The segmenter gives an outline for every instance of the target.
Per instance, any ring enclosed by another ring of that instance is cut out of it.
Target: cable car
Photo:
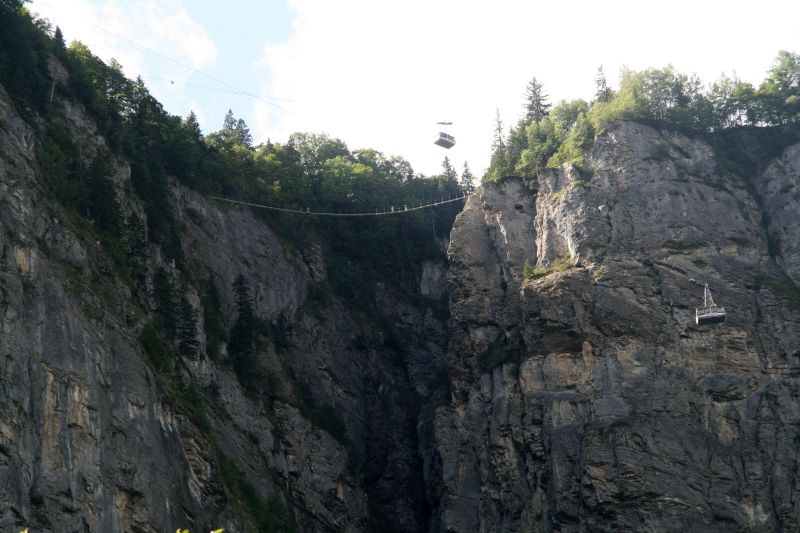
[[[455,145],[456,142],[453,136],[444,131],[439,133],[434,143],[435,144],[444,148],[448,149]],[[452,124],[452,122],[445,121],[441,122],[436,123],[446,127]]]
[[[726,312],[724,307],[716,306],[713,300],[708,284],[704,284],[704,300],[703,307],[696,308],[696,314],[695,318],[697,326],[723,323],[726,321]]]

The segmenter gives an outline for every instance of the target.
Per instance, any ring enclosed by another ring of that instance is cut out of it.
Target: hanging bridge
[[[441,198],[440,200],[435,200],[428,203],[396,206],[391,206],[382,210],[355,212],[315,211],[306,208],[305,210],[299,209],[295,209],[259,204],[210,195],[209,197],[216,200],[229,203],[281,212],[314,216],[347,217],[381,216],[396,215],[435,207],[463,200],[467,197],[467,193],[456,197]]]

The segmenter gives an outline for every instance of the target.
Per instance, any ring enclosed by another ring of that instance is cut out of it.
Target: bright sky
[[[67,41],[82,40],[103,60],[117,59],[131,78],[141,74],[151,91],[170,113],[184,115],[194,109],[205,133],[218,130],[229,107],[249,125],[256,141],[285,142],[294,131],[323,132],[342,139],[353,149],[369,147],[408,159],[418,173],[437,174],[446,155],[460,172],[466,160],[475,174],[481,175],[488,163],[496,107],[507,127],[520,118],[526,83],[535,75],[552,99],[592,98],[596,70],[601,64],[612,87],[622,66],[638,69],[673,64],[679,71],[697,74],[710,83],[724,71],[758,85],[779,50],[800,51],[800,3],[783,0],[740,1],[672,0],[668,2],[573,0],[536,1],[532,0],[268,0],[264,1],[218,0],[33,0],[30,9],[60,26]],[[439,121],[450,120],[457,145],[448,151],[433,144]]]

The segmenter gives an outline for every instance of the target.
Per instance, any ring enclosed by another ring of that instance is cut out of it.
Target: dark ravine
[[[288,243],[249,210],[220,205],[176,182],[171,189],[183,229],[187,270],[216,283],[228,328],[236,309],[232,281],[241,273],[250,281],[255,311],[269,323],[290,325],[260,353],[266,386],[256,397],[245,392],[228,364],[203,356],[178,361],[168,378],[154,368],[139,342],[153,305],[123,282],[89,228],[74,223],[47,190],[36,159],[37,129],[19,116],[4,91],[0,92],[0,530],[90,531],[255,530],[245,501],[237,499],[231,467],[279,517],[281,508],[300,531],[428,531],[432,532],[686,530],[794,531],[799,527],[798,458],[800,451],[800,232],[800,146],[792,146],[758,175],[732,176],[705,142],[635,123],[618,122],[597,139],[583,166],[544,172],[533,185],[514,178],[483,186],[469,198],[450,235],[447,257],[421,265],[417,295],[388,283],[374,286],[374,317],[336,294],[319,292],[326,279],[326,256],[320,245]],[[112,156],[81,108],[63,100],[51,120],[66,127],[87,158],[108,157],[124,215],[146,216],[131,188],[129,164]],[[723,327],[696,327],[692,316],[702,294],[692,279],[710,282],[730,316]],[[175,268],[151,245],[146,274]],[[184,287],[194,308],[203,309],[199,285]],[[539,278],[525,279],[536,266]]]

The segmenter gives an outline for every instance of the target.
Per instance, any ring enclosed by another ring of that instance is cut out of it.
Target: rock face
[[[318,243],[287,243],[250,211],[220,204],[175,183],[172,188],[185,251],[185,269],[196,277],[182,289],[194,309],[203,317],[204,283],[217,288],[224,328],[231,329],[237,311],[232,283],[240,274],[248,280],[255,311],[275,332],[258,355],[262,375],[256,392],[242,388],[225,351],[209,356],[210,332],[199,329],[200,355],[178,358],[167,373],[146,356],[141,336],[153,319],[153,297],[123,279],[90,227],[80,226],[49,193],[37,159],[38,131],[22,120],[0,88],[0,530],[73,531],[256,530],[252,515],[237,498],[245,487],[278,516],[281,507],[301,531],[391,532],[600,531],[796,531],[800,525],[800,494],[796,486],[800,443],[800,246],[800,146],[791,147],[758,176],[727,175],[711,148],[699,141],[632,123],[617,123],[596,142],[584,165],[546,172],[532,185],[513,178],[483,187],[470,196],[451,233],[447,257],[424,263],[410,293],[386,283],[374,285],[373,317],[328,290],[325,252]],[[123,213],[146,219],[142,204],[131,191],[131,167],[111,154],[80,106],[63,101],[52,119],[67,130],[88,160],[106,156]],[[693,315],[706,281],[729,314],[725,325],[697,327]],[[152,244],[142,259],[150,286],[157,270],[180,280],[178,269]]]
[[[797,182],[800,148],[792,147],[761,176],[735,177],[721,172],[711,149],[700,141],[623,121],[597,140],[583,169],[567,166],[540,176],[533,192],[514,179],[486,186],[472,196],[454,226],[449,247],[451,304],[450,341],[447,359],[453,390],[451,404],[436,409],[434,439],[441,471],[440,498],[434,524],[442,531],[700,531],[705,530],[794,531],[800,526],[800,495],[796,487],[800,415],[800,308],[796,286],[799,245]],[[697,327],[693,315],[703,298],[700,283],[708,283],[729,315],[725,325]],[[536,275],[523,281],[520,274],[527,259]]]
[[[283,336],[273,335],[258,355],[263,376],[256,393],[243,390],[224,351],[214,361],[204,350],[208,332],[200,331],[201,355],[177,360],[167,372],[149,360],[139,339],[153,316],[152,296],[122,280],[91,229],[74,225],[58,202],[46,193],[46,179],[36,161],[38,133],[19,116],[0,87],[0,474],[0,530],[128,532],[190,530],[254,531],[252,497],[236,500],[246,483],[279,523],[281,507],[301,531],[426,531],[430,520],[417,427],[422,416],[432,417],[422,401],[440,396],[447,380],[443,362],[448,339],[441,309],[445,262],[432,262],[418,281],[425,295],[409,300],[387,285],[374,290],[381,317],[365,320],[356,307],[324,291],[326,272],[324,252],[318,244],[292,247],[249,211],[215,203],[175,183],[172,188],[185,252],[185,268],[197,281],[181,288],[198,315],[203,316],[201,287],[212,283],[218,291],[224,328],[231,329],[237,316],[232,282],[241,274],[248,282],[256,314]],[[144,208],[132,193],[130,167],[113,156],[80,106],[57,100],[61,110],[47,119],[64,127],[82,147],[86,166],[96,157],[108,158],[123,213],[146,219]],[[149,285],[159,268],[174,280],[180,279],[175,266],[152,244],[143,260]]]

